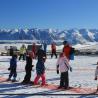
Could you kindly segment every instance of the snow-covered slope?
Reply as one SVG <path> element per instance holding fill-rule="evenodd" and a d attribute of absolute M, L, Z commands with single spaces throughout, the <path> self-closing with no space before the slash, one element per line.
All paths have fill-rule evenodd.
<path fill-rule="evenodd" d="M 97 81 L 94 80 L 95 76 L 94 75 L 95 73 L 96 63 L 98 59 L 98 57 L 96 56 L 75 56 L 75 60 L 70 62 L 71 68 L 72 66 L 73 70 L 71 73 L 69 70 L 69 85 L 72 87 L 74 87 L 74 89 L 64 90 L 56 90 L 52 88 L 51 87 L 53 86 L 47 88 L 36 85 L 21 85 L 20 82 L 22 82 L 24 78 L 25 74 L 25 61 L 18 61 L 17 64 L 17 80 L 19 81 L 18 83 L 4 82 L 0 83 L 0 98 L 98 98 L 98 93 L 93 93 L 96 91 L 97 85 Z M 45 63 L 46 70 L 45 72 L 46 80 L 48 84 L 57 85 L 59 85 L 60 81 L 60 74 L 57 74 L 56 71 L 56 65 L 57 59 L 53 58 L 47 57 L 47 59 Z M 2 78 L 8 78 L 9 72 L 8 70 L 10 57 L 6 56 L 0 56 L 0 77 L 2 81 Z M 34 66 L 32 73 L 31 80 L 32 81 L 33 81 L 36 75 L 36 69 L 35 71 L 36 66 Z M 36 65 L 37 60 L 34 59 L 33 62 L 33 64 Z M 65 94 L 78 94 L 76 95 L 63 95 Z M 43 96 L 39 95 L 38 97 L 37 94 L 44 94 Z M 63 94 L 61 95 L 51 95 L 53 94 Z M 52 94 L 50 95 L 45 95 L 47 94 Z M 14 94 L 15 95 L 10 95 L 10 94 Z M 35 94 L 36 94 L 36 96 L 32 95 Z M 82 95 L 80 94 L 84 94 L 85 95 Z M 22 94 L 24 95 L 19 95 Z"/>

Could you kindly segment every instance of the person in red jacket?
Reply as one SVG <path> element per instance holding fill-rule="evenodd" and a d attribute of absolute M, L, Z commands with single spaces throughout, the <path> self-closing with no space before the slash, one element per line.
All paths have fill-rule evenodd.
<path fill-rule="evenodd" d="M 68 60 L 70 60 L 70 56 L 71 50 L 72 47 L 69 45 L 67 41 L 64 41 L 63 44 L 64 45 L 63 50 L 64 55 L 66 56 Z"/>
<path fill-rule="evenodd" d="M 56 49 L 56 45 L 57 44 L 53 43 L 51 45 L 51 49 L 52 55 L 51 53 L 51 58 L 52 58 L 54 54 L 57 59 Z"/>

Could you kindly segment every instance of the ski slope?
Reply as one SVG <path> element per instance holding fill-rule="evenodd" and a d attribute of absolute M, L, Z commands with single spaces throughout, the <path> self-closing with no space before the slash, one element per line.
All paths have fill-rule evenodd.
<path fill-rule="evenodd" d="M 98 62 L 98 57 L 96 56 L 75 56 L 75 60 L 70 62 L 71 67 L 72 65 L 73 71 L 71 72 L 69 72 L 69 83 L 71 87 L 74 87 L 74 89 L 66 90 L 60 91 L 62 90 L 54 90 L 53 87 L 59 85 L 59 82 L 60 74 L 56 74 L 56 63 L 57 59 L 55 59 L 55 57 L 51 59 L 49 55 L 45 63 L 46 69 L 46 80 L 48 84 L 51 84 L 55 86 L 51 87 L 53 86 L 47 87 L 38 87 L 31 85 L 21 85 L 20 83 L 23 79 L 25 75 L 25 69 L 24 71 L 25 65 L 25 61 L 18 61 L 17 72 L 17 80 L 20 82 L 16 83 L 6 82 L 1 82 L 0 85 L 0 94 L 18 94 L 13 96 L 9 95 L 0 95 L 0 98 L 32 98 L 58 98 L 61 96 L 59 95 L 45 95 L 43 96 L 39 95 L 39 96 L 36 94 L 91 94 L 95 92 L 96 91 L 97 81 L 94 80 L 95 69 L 97 65 L 96 64 L 97 60 Z M 7 70 L 9 66 L 9 64 L 10 56 L 0 56 L 0 82 L 3 78 L 7 78 L 9 74 L 9 71 Z M 84 95 L 66 95 L 66 97 L 64 96 L 61 97 L 63 98 L 84 98 L 86 97 L 81 97 Z M 33 81 L 36 74 L 35 65 L 32 72 L 32 76 L 31 80 Z M 33 60 L 33 64 L 36 65 L 37 60 Z M 91 96 L 95 96 L 91 98 L 97 98 L 97 95 L 93 95 Z M 23 95 L 20 97 L 19 93 L 20 94 L 26 94 L 28 95 Z M 88 96 L 87 98 L 90 98 L 89 95 L 85 95 Z M 35 94 L 35 96 L 31 95 L 34 94 Z"/>

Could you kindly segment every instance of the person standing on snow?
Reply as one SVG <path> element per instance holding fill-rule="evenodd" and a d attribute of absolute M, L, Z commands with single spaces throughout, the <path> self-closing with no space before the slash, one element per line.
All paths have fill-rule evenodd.
<path fill-rule="evenodd" d="M 67 57 L 68 61 L 70 60 L 70 56 L 71 50 L 72 47 L 69 45 L 67 41 L 64 41 L 63 44 L 64 45 L 63 50 L 64 55 Z"/>
<path fill-rule="evenodd" d="M 53 42 L 51 45 L 51 51 L 52 55 L 51 53 L 51 58 L 52 58 L 54 54 L 57 59 L 56 48 L 56 44 Z"/>
<path fill-rule="evenodd" d="M 21 60 L 22 56 L 24 61 L 26 58 L 26 45 L 25 47 L 24 43 L 20 49 L 20 55 L 19 60 Z"/>
<path fill-rule="evenodd" d="M 10 67 L 7 69 L 10 70 L 9 79 L 8 77 L 7 81 L 10 81 L 12 76 L 13 76 L 13 81 L 12 79 L 13 82 L 16 81 L 17 74 L 16 70 L 17 66 L 17 55 L 13 54 L 12 58 L 10 60 Z"/>
<path fill-rule="evenodd" d="M 25 68 L 26 74 L 23 81 L 22 80 L 22 84 L 27 84 L 32 83 L 30 79 L 31 79 L 31 75 L 32 67 L 35 65 L 32 65 L 32 53 L 31 52 L 27 52 L 26 59 L 26 64 Z"/>
<path fill-rule="evenodd" d="M 36 73 L 37 75 L 34 80 L 34 85 L 37 85 L 40 78 L 41 76 L 42 80 L 42 84 L 40 85 L 45 85 L 46 84 L 45 71 L 45 65 L 44 64 L 46 60 L 46 54 L 44 50 L 43 51 L 41 47 L 37 52 L 36 55 L 38 59 L 36 66 Z"/>
<path fill-rule="evenodd" d="M 60 55 L 57 61 L 57 74 L 59 74 L 59 70 L 61 74 L 60 77 L 60 87 L 59 85 L 58 89 L 62 88 L 67 89 L 69 88 L 69 79 L 68 70 L 70 69 L 71 72 L 72 70 L 72 68 L 70 67 L 67 57 L 63 54 L 65 53 L 60 53 Z"/>

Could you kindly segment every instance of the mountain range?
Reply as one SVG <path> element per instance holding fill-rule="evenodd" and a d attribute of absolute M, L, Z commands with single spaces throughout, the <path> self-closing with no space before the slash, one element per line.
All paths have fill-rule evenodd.
<path fill-rule="evenodd" d="M 1 41 L 6 40 L 35 40 L 44 41 L 48 43 L 55 42 L 53 41 L 60 42 L 64 40 L 67 40 L 69 43 L 74 44 L 79 44 L 77 43 L 83 44 L 89 42 L 98 42 L 98 29 L 70 29 L 66 30 L 50 29 L 42 29 L 35 28 L 31 29 L 0 29 L 0 39 Z"/>

